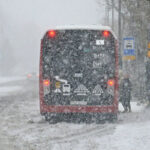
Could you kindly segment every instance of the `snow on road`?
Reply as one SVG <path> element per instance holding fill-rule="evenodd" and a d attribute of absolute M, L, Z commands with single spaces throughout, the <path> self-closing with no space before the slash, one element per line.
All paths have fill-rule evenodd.
<path fill-rule="evenodd" d="M 4 77 L 0 76 L 0 84 L 11 82 L 16 81 L 21 81 L 25 79 L 27 77 L 21 76 L 15 77 L 17 76 L 13 77 Z"/>
<path fill-rule="evenodd" d="M 0 129 L 0 147 L 6 150 L 63 150 L 126 150 L 149 150 L 150 144 L 150 111 L 143 106 L 144 105 L 138 106 L 135 101 L 131 103 L 132 109 L 132 113 L 120 113 L 119 116 L 118 122 L 114 123 L 115 124 L 109 123 L 99 125 L 94 123 L 90 124 L 81 123 L 83 124 L 64 123 L 64 122 L 51 125 L 47 122 L 40 116 L 39 109 L 39 101 L 37 93 L 38 88 L 33 87 L 38 85 L 36 84 L 32 85 L 25 86 L 30 89 L 19 95 L 12 96 L 8 94 L 7 98 L 6 98 L 4 103 L 7 107 L 0 109 L 0 122 L 1 120 Z M 122 106 L 120 104 L 120 110 L 122 110 Z M 4 101 L 0 96 L 1 102 Z"/>
<path fill-rule="evenodd" d="M 7 96 L 8 94 L 12 94 L 20 91 L 22 87 L 20 86 L 6 86 L 4 87 L 0 87 L 0 96 Z"/>
<path fill-rule="evenodd" d="M 26 78 L 22 76 L 20 77 L 0 77 L 0 96 L 4 96 L 17 94 L 17 92 L 21 91 L 22 87 L 22 85 L 17 85 L 13 83 L 16 82 L 14 83 L 21 81 L 22 81 L 26 79 Z"/>

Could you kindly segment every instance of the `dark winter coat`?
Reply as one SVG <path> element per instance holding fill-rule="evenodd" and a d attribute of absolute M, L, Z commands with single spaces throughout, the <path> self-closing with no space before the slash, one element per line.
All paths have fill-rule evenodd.
<path fill-rule="evenodd" d="M 150 95 L 150 61 L 147 61 L 146 66 L 146 84 L 145 82 L 146 85 L 147 95 Z"/>
<path fill-rule="evenodd" d="M 120 101 L 122 102 L 126 102 L 124 101 L 130 102 L 131 99 L 131 95 L 132 85 L 129 79 L 130 78 L 127 78 L 123 79 L 123 80 L 120 87 Z"/>

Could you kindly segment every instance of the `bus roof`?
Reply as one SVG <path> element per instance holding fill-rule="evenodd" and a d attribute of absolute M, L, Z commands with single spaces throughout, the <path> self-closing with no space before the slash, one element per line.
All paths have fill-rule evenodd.
<path fill-rule="evenodd" d="M 115 38 L 116 40 L 117 38 L 117 37 L 110 27 L 109 26 L 95 25 L 64 25 L 62 26 L 56 26 L 50 29 L 51 31 L 51 29 L 54 30 L 76 30 L 74 29 L 81 30 L 87 30 L 85 29 L 94 30 L 107 30 L 111 32 Z"/>

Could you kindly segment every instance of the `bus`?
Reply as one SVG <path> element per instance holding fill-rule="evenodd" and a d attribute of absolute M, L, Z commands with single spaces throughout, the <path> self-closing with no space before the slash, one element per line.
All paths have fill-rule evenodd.
<path fill-rule="evenodd" d="M 115 35 L 112 30 L 108 27 L 104 26 L 78 26 L 72 25 L 70 26 L 66 26 L 56 27 L 47 31 L 43 37 L 41 41 L 40 62 L 40 78 L 39 82 L 40 108 L 40 113 L 45 116 L 45 119 L 52 123 L 57 122 L 63 120 L 74 120 L 79 122 L 84 120 L 88 122 L 92 120 L 99 122 L 102 120 L 106 120 L 117 119 L 118 105 L 118 48 L 117 39 Z"/>

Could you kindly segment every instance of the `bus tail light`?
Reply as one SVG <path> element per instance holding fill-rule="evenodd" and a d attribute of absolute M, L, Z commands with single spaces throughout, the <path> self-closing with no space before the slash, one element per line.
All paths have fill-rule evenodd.
<path fill-rule="evenodd" d="M 46 79 L 47 80 L 43 80 L 44 90 L 44 95 L 47 95 L 50 91 L 50 81 Z"/>
<path fill-rule="evenodd" d="M 113 97 L 114 95 L 114 89 L 115 81 L 113 79 L 109 79 L 107 82 L 107 86 L 108 84 L 107 89 L 108 94 L 112 95 Z"/>
<path fill-rule="evenodd" d="M 109 37 L 110 33 L 110 32 L 106 30 L 102 32 L 103 37 L 107 37 L 105 38 Z"/>
<path fill-rule="evenodd" d="M 47 87 L 50 85 L 50 81 L 48 80 L 43 80 L 43 84 L 46 88 Z"/>
<path fill-rule="evenodd" d="M 50 38 L 54 38 L 56 36 L 56 32 L 54 30 L 50 30 L 49 32 L 48 30 L 48 35 Z"/>
<path fill-rule="evenodd" d="M 111 79 L 107 81 L 107 85 L 110 86 L 114 86 L 114 82 L 115 83 L 113 79 Z"/>

